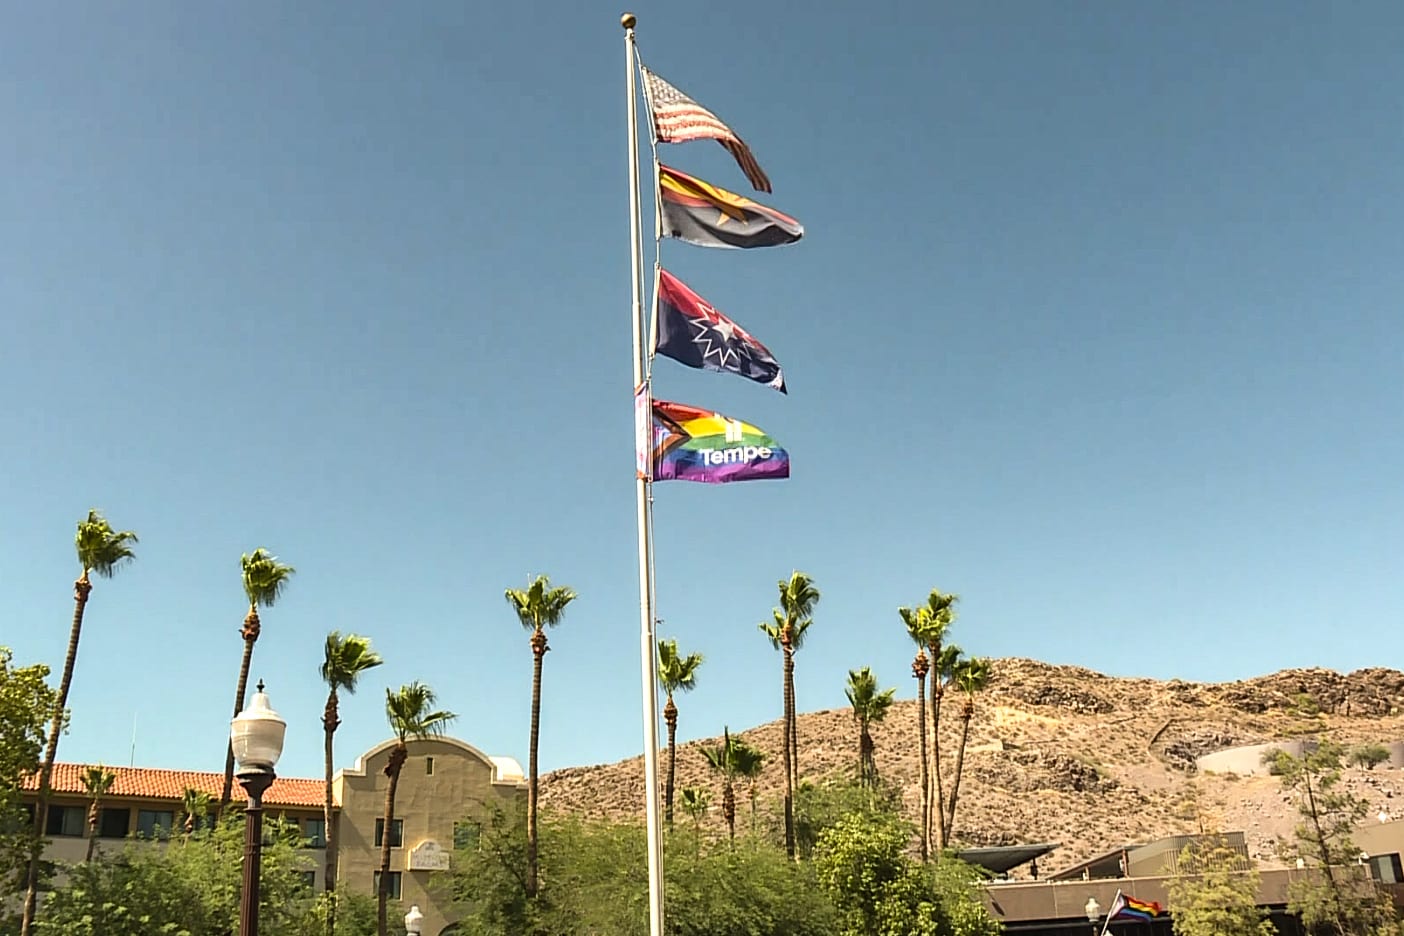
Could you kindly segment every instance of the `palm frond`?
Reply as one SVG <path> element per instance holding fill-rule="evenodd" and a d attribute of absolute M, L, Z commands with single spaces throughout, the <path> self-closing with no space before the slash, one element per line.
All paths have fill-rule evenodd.
<path fill-rule="evenodd" d="M 782 649 L 782 634 L 784 627 L 784 619 L 781 611 L 772 609 L 773 623 L 761 622 L 758 626 L 759 630 L 764 633 L 774 649 L 778 650 Z"/>
<path fill-rule="evenodd" d="M 821 594 L 813 581 L 806 573 L 796 570 L 788 580 L 779 580 L 778 585 L 780 606 L 792 624 L 799 620 L 811 617 Z"/>
<path fill-rule="evenodd" d="M 864 667 L 860 670 L 850 670 L 845 694 L 853 710 L 854 720 L 861 722 L 881 722 L 894 702 L 895 688 L 879 691 L 877 678 L 870 667 Z"/>
<path fill-rule="evenodd" d="M 115 531 L 99 510 L 91 508 L 85 521 L 79 521 L 75 538 L 75 549 L 84 572 L 92 571 L 105 578 L 110 578 L 119 566 L 135 558 L 135 554 L 131 546 L 139 541 L 134 531 Z"/>
<path fill-rule="evenodd" d="M 293 567 L 279 562 L 277 557 L 258 547 L 252 554 L 242 554 L 241 559 L 242 583 L 251 607 L 273 607 L 284 592 L 291 577 L 296 571 Z"/>
<path fill-rule="evenodd" d="M 960 689 L 972 697 L 987 688 L 992 675 L 991 661 L 987 658 L 979 657 L 971 657 L 960 664 L 955 676 L 955 682 Z"/>
<path fill-rule="evenodd" d="M 531 631 L 559 625 L 563 619 L 566 607 L 578 596 L 573 590 L 565 586 L 551 587 L 548 575 L 538 575 L 526 589 L 505 589 L 504 597 L 517 615 L 523 627 Z"/>
<path fill-rule="evenodd" d="M 109 792 L 115 780 L 115 774 L 103 765 L 100 764 L 86 767 L 81 777 L 82 784 L 87 794 L 94 799 L 98 798 Z"/>
<path fill-rule="evenodd" d="M 383 658 L 371 648 L 371 638 L 353 634 L 342 635 L 339 631 L 332 631 L 327 635 L 324 654 L 324 660 L 319 669 L 322 680 L 333 690 L 354 694 L 359 676 L 367 670 L 383 664 Z"/>
<path fill-rule="evenodd" d="M 674 692 L 688 692 L 696 688 L 696 672 L 704 660 L 703 654 L 693 653 L 683 657 L 678 650 L 675 640 L 658 640 L 659 663 L 658 676 L 660 685 L 670 697 Z"/>
<path fill-rule="evenodd" d="M 425 684 L 415 681 L 394 692 L 386 688 L 386 716 L 392 731 L 402 743 L 410 738 L 423 739 L 442 735 L 451 721 L 457 717 L 455 713 L 442 710 L 432 710 L 437 701 L 436 694 Z"/>

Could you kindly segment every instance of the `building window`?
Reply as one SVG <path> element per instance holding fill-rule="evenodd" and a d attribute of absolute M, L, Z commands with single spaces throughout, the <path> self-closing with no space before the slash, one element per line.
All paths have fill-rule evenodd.
<path fill-rule="evenodd" d="M 477 822 L 467 821 L 454 822 L 453 835 L 453 844 L 455 849 L 465 849 L 476 850 L 480 840 L 481 827 Z"/>
<path fill-rule="evenodd" d="M 300 880 L 303 886 L 309 890 L 315 889 L 315 871 L 304 871 L 299 873 Z"/>
<path fill-rule="evenodd" d="M 395 848 L 402 847 L 403 841 L 403 819 L 393 819 L 390 837 L 390 847 Z M 381 847 L 384 835 L 384 818 L 376 819 L 375 827 L 374 846 Z"/>
<path fill-rule="evenodd" d="M 86 831 L 86 808 L 74 806 L 52 806 L 48 809 L 45 834 L 49 836 L 83 836 Z"/>
<path fill-rule="evenodd" d="M 126 808 L 102 808 L 100 812 L 98 833 L 101 838 L 124 838 L 128 835 L 130 828 L 130 810 Z"/>
<path fill-rule="evenodd" d="M 169 837 L 173 821 L 173 812 L 168 810 L 164 811 L 156 810 L 138 810 L 137 833 L 141 837 L 165 839 Z"/>
<path fill-rule="evenodd" d="M 434 771 L 434 758 L 430 756 L 425 757 L 426 771 L 426 775 L 432 775 Z"/>
<path fill-rule="evenodd" d="M 401 898 L 401 872 L 393 871 L 389 873 L 388 889 L 389 891 L 388 898 L 397 900 Z M 378 895 L 380 886 L 381 872 L 377 871 L 374 874 L 374 891 Z"/>
<path fill-rule="evenodd" d="M 304 819 L 302 824 L 303 838 L 303 846 L 309 848 L 326 848 L 325 822 L 324 818 Z"/>
<path fill-rule="evenodd" d="M 1395 852 L 1390 854 L 1371 856 L 1369 862 L 1372 876 L 1376 881 L 1387 884 L 1395 884 L 1404 883 L 1404 870 L 1401 866 L 1401 856 Z"/>

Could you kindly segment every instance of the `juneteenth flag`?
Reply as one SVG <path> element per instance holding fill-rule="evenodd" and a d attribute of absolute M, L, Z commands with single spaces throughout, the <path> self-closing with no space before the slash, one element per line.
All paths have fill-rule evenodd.
<path fill-rule="evenodd" d="M 789 477 L 789 454 L 757 427 L 712 411 L 674 402 L 654 400 L 652 406 L 652 476 L 654 481 L 673 480 L 716 483 Z"/>
<path fill-rule="evenodd" d="M 678 143 L 704 139 L 714 139 L 730 152 L 755 189 L 769 194 L 772 190 L 771 184 L 747 145 L 732 129 L 713 113 L 646 68 L 642 68 L 644 89 L 654 126 L 654 135 L 657 142 Z"/>
<path fill-rule="evenodd" d="M 798 241 L 803 235 L 803 226 L 796 220 L 780 212 L 660 164 L 659 169 L 660 212 L 664 234 L 699 246 L 725 248 L 748 248 L 784 245 Z"/>
<path fill-rule="evenodd" d="M 787 392 L 782 368 L 769 350 L 744 329 L 712 306 L 680 280 L 664 270 L 660 270 L 658 285 L 658 321 L 656 351 L 687 366 L 721 372 L 729 372 L 767 385 L 783 393 Z"/>
<path fill-rule="evenodd" d="M 1162 915 L 1163 910 L 1158 902 L 1141 900 L 1118 891 L 1117 895 L 1107 913 L 1108 921 L 1115 919 L 1125 919 L 1148 920 Z"/>

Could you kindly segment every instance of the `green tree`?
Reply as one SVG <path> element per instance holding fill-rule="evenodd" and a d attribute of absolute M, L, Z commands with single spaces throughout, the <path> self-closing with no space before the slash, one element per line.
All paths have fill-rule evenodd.
<path fill-rule="evenodd" d="M 795 790 L 798 785 L 798 751 L 794 688 L 794 655 L 802 646 L 805 635 L 813 619 L 813 613 L 821 595 L 811 578 L 803 572 L 794 571 L 788 580 L 779 580 L 778 585 L 780 607 L 772 611 L 772 622 L 763 622 L 758 626 L 773 646 L 782 653 L 783 764 L 785 776 L 784 801 L 786 851 L 792 858 L 795 853 L 793 803 Z"/>
<path fill-rule="evenodd" d="M 899 607 L 898 611 L 908 635 L 918 647 L 911 667 L 913 676 L 918 682 L 918 707 L 917 714 L 919 743 L 920 813 L 919 843 L 921 860 L 925 862 L 929 856 L 931 841 L 929 798 L 930 794 L 929 758 L 927 736 L 926 701 L 926 678 L 930 670 L 930 659 L 925 651 L 929 640 L 930 619 L 921 608 Z"/>
<path fill-rule="evenodd" d="M 236 695 L 233 713 L 235 717 L 244 709 L 247 684 L 253 648 L 261 633 L 260 607 L 272 608 L 281 597 L 295 571 L 293 567 L 281 563 L 263 548 L 258 548 L 251 554 L 241 554 L 241 582 L 250 606 L 240 629 L 244 644 L 236 686 Z M 226 763 L 219 805 L 221 815 L 231 800 L 235 764 L 232 743 L 227 745 Z"/>
<path fill-rule="evenodd" d="M 875 747 L 871 734 L 871 724 L 883 721 L 891 707 L 896 689 L 892 688 L 879 691 L 877 680 L 870 667 L 864 667 L 859 670 L 849 670 L 845 694 L 850 704 L 854 721 L 859 730 L 858 780 L 861 786 L 873 789 L 877 784 L 877 771 L 874 754 Z"/>
<path fill-rule="evenodd" d="M 952 839 L 958 798 L 971 722 L 973 718 L 976 697 L 988 687 L 991 677 L 991 662 L 986 658 L 975 657 L 958 662 L 953 682 L 963 695 L 961 714 L 961 733 L 955 761 L 946 815 L 944 819 L 943 841 L 948 842 Z"/>
<path fill-rule="evenodd" d="M 187 787 L 183 790 L 182 801 L 182 812 L 185 818 L 183 825 L 184 840 L 188 842 L 209 812 L 211 797 L 208 793 L 191 787 Z"/>
<path fill-rule="evenodd" d="M 538 756 L 542 670 L 544 657 L 549 648 L 545 628 L 558 626 L 563 619 L 566 607 L 577 598 L 576 592 L 567 587 L 552 587 L 547 576 L 539 575 L 526 590 L 506 589 L 505 598 L 516 614 L 521 625 L 530 632 L 530 644 L 533 655 L 533 667 L 529 747 L 527 822 L 527 895 L 534 897 L 538 890 L 538 843 L 537 820 L 539 783 Z"/>
<path fill-rule="evenodd" d="M 975 884 L 977 873 L 952 858 L 942 863 L 939 880 L 931 868 L 912 861 L 904 854 L 913 830 L 894 817 L 869 813 L 850 813 L 820 835 L 814 861 L 818 880 L 839 912 L 843 936 L 995 936 L 1001 929 L 985 908 Z"/>
<path fill-rule="evenodd" d="M 711 793 L 703 787 L 697 786 L 691 786 L 681 789 L 681 803 L 684 810 L 693 821 L 694 831 L 700 840 L 700 825 L 710 806 Z"/>
<path fill-rule="evenodd" d="M 42 847 L 21 807 L 21 789 L 25 781 L 39 770 L 46 732 L 44 728 L 56 710 L 58 694 L 46 681 L 50 672 L 47 666 L 40 664 L 22 667 L 12 667 L 12 651 L 0 645 L 0 893 L 17 894 L 24 885 L 32 856 Z M 0 899 L 0 926 L 4 925 L 9 902 Z"/>
<path fill-rule="evenodd" d="M 1368 770 L 1388 761 L 1390 757 L 1390 752 L 1386 746 L 1376 743 L 1358 745 L 1350 750 L 1348 756 L 1348 763 L 1353 766 L 1362 767 Z"/>
<path fill-rule="evenodd" d="M 899 822 L 902 807 L 901 792 L 897 787 L 880 782 L 876 788 L 866 788 L 853 781 L 835 779 L 820 783 L 803 782 L 796 792 L 794 808 L 797 851 L 800 857 L 807 859 L 812 858 L 819 839 L 823 832 L 833 827 L 845 816 L 860 815 Z"/>
<path fill-rule="evenodd" d="M 1276 930 L 1264 910 L 1257 905 L 1259 875 L 1245 855 L 1228 844 L 1222 836 L 1212 835 L 1187 845 L 1180 853 L 1176 872 L 1167 882 L 1174 936 L 1275 936 Z"/>
<path fill-rule="evenodd" d="M 1318 873 L 1300 878 L 1288 885 L 1289 910 L 1299 916 L 1308 932 L 1332 933 L 1338 936 L 1367 936 L 1394 922 L 1393 908 L 1369 880 L 1360 880 L 1356 859 L 1360 855 L 1350 835 L 1369 810 L 1367 802 L 1340 788 L 1342 747 L 1325 739 L 1298 758 L 1278 749 L 1263 756 L 1286 789 L 1292 793 L 1301 819 L 1293 832 L 1297 856 Z"/>
<path fill-rule="evenodd" d="M 756 832 L 758 789 L 759 780 L 763 770 L 766 758 L 766 754 L 740 738 L 732 738 L 733 749 L 732 753 L 736 777 L 747 781 L 752 834 Z"/>
<path fill-rule="evenodd" d="M 696 686 L 696 673 L 705 658 L 699 653 L 683 655 L 679 653 L 676 640 L 659 640 L 658 645 L 658 679 L 666 695 L 666 702 L 663 713 L 668 735 L 668 761 L 665 786 L 665 820 L 670 827 L 673 820 L 676 750 L 676 735 L 678 711 L 673 698 L 676 693 L 692 691 Z"/>
<path fill-rule="evenodd" d="M 213 830 L 198 832 L 184 848 L 157 848 L 133 843 L 112 854 L 100 853 L 94 861 L 67 867 L 67 879 L 48 895 L 34 931 L 41 936 L 223 936 L 238 930 L 244 827 L 243 819 L 235 810 Z M 260 914 L 265 933 L 302 933 L 292 927 L 312 897 L 301 876 L 312 867 L 312 860 L 300 846 L 295 828 L 275 818 L 266 827 L 270 836 L 263 847 L 260 880 Z"/>
<path fill-rule="evenodd" d="M 383 826 L 378 893 L 378 936 L 387 936 L 387 912 L 390 882 L 389 874 L 395 799 L 400 775 L 408 756 L 407 742 L 411 739 L 423 739 L 440 736 L 456 715 L 451 712 L 433 708 L 437 703 L 436 695 L 428 686 L 416 681 L 401 687 L 397 693 L 386 689 L 386 717 L 396 741 L 383 771 L 388 778 Z"/>
<path fill-rule="evenodd" d="M 319 672 L 329 691 L 322 718 L 324 733 L 324 785 L 323 818 L 325 854 L 324 887 L 329 896 L 325 902 L 325 928 L 328 936 L 335 932 L 336 918 L 335 889 L 338 841 L 332 816 L 333 804 L 334 734 L 341 723 L 339 716 L 339 692 L 354 694 L 361 674 L 383 664 L 381 656 L 372 649 L 370 638 L 354 634 L 343 635 L 338 631 L 332 631 L 326 637 L 323 660 Z"/>
<path fill-rule="evenodd" d="M 701 752 L 708 766 L 721 777 L 723 798 L 722 802 L 723 816 L 728 828 L 730 839 L 734 841 L 736 810 L 734 784 L 737 773 L 737 741 L 733 740 L 729 733 L 729 729 L 724 729 L 723 741 L 716 746 L 703 748 Z"/>
<path fill-rule="evenodd" d="M 38 881 L 42 847 L 39 843 L 46 827 L 53 767 L 56 759 L 59 736 L 68 721 L 67 702 L 74 672 L 86 605 L 92 588 L 90 572 L 109 579 L 121 567 L 136 557 L 132 547 L 139 540 L 133 531 L 115 531 L 98 510 L 90 509 L 87 518 L 77 524 L 75 547 L 82 572 L 74 584 L 75 606 L 71 623 L 67 650 L 53 711 L 46 748 L 41 766 L 33 830 L 34 844 L 29 860 L 21 926 L 21 936 L 29 936 L 37 903 Z"/>
<path fill-rule="evenodd" d="M 93 766 L 88 766 L 81 775 L 81 782 L 90 801 L 87 815 L 86 846 L 85 861 L 91 861 L 95 850 L 99 819 L 100 805 L 103 798 L 110 790 L 115 780 L 115 774 L 100 764 Z"/>

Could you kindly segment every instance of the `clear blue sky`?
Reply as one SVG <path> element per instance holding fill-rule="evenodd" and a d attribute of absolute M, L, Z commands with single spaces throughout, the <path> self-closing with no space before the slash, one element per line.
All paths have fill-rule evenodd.
<path fill-rule="evenodd" d="M 780 716 L 779 660 L 755 629 L 791 568 L 809 571 L 825 593 L 797 674 L 801 710 L 840 706 L 846 668 L 867 665 L 909 697 L 911 652 L 894 610 L 937 586 L 964 597 L 955 639 L 970 652 L 1080 664 L 1110 673 L 1220 680 L 1294 666 L 1401 665 L 1404 591 L 1404 133 L 1399 3 L 951 4 L 757 4 L 724 0 L 704 5 L 638 3 L 640 47 L 649 65 L 738 128 L 776 184 L 771 203 L 807 224 L 800 245 L 741 253 L 664 244 L 665 264 L 769 345 L 786 367 L 791 395 L 659 360 L 657 393 L 755 422 L 791 451 L 793 479 L 726 486 L 659 485 L 657 561 L 662 632 L 709 657 L 696 692 L 682 701 L 682 736 L 703 736 Z M 73 523 L 92 505 L 141 535 L 139 561 L 92 592 L 61 759 L 127 764 L 134 716 L 138 764 L 220 770 L 241 645 L 238 555 L 263 545 L 299 568 L 285 601 L 266 613 L 252 668 L 291 723 L 282 774 L 320 772 L 321 641 L 332 627 L 371 635 L 388 661 L 342 709 L 341 764 L 384 736 L 383 687 L 422 678 L 462 717 L 454 733 L 491 753 L 527 758 L 530 649 L 501 592 L 541 571 L 581 592 L 546 661 L 542 766 L 612 761 L 640 750 L 621 10 L 595 3 L 238 5 L 141 3 L 16 6 L 0 38 L 0 373 L 2 642 L 22 660 L 61 665 L 71 609 Z M 666 146 L 664 160 L 738 192 L 745 180 L 718 145 Z"/>

